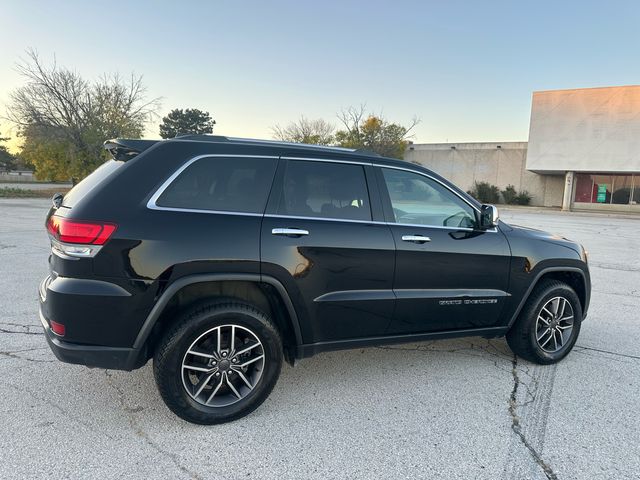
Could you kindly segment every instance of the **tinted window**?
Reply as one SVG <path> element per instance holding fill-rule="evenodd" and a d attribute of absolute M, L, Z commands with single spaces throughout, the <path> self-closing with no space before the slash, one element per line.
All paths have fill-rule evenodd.
<path fill-rule="evenodd" d="M 279 204 L 278 213 L 286 215 L 354 220 L 371 220 L 368 192 L 363 168 L 357 165 L 311 161 L 289 161 L 287 167 L 284 179 L 283 190 Z"/>
<path fill-rule="evenodd" d="M 187 167 L 167 188 L 158 199 L 156 204 L 160 206 L 177 208 L 254 213 L 263 213 L 275 171 L 277 160 L 273 159 L 253 158 L 238 158 L 206 157 L 196 161 Z"/>
<path fill-rule="evenodd" d="M 475 224 L 475 210 L 458 196 L 437 182 L 427 177 L 406 171 L 382 168 L 388 190 L 396 222 L 399 223 L 431 226 L 462 227 L 473 228 Z"/>
<path fill-rule="evenodd" d="M 108 160 L 86 177 L 68 192 L 64 197 L 62 205 L 68 207 L 72 207 L 83 197 L 90 191 L 105 180 L 125 163 L 122 161 L 112 160 Z"/>

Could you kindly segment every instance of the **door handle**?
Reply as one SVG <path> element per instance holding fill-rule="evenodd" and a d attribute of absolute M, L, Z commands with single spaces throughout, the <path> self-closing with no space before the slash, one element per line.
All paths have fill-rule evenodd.
<path fill-rule="evenodd" d="M 418 243 L 423 244 L 421 243 L 429 242 L 432 240 L 428 237 L 420 235 L 403 235 L 402 238 L 403 241 Z"/>
<path fill-rule="evenodd" d="M 272 228 L 272 234 L 275 235 L 293 237 L 298 237 L 302 236 L 309 235 L 309 231 L 304 229 L 290 228 Z"/>

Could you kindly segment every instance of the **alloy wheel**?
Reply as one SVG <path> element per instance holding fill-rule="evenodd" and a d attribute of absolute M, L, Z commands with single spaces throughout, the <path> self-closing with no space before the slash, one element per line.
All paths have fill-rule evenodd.
<path fill-rule="evenodd" d="M 574 323 L 574 313 L 571 304 L 566 298 L 558 296 L 551 299 L 546 302 L 538 314 L 536 322 L 536 339 L 539 347 L 544 351 L 548 353 L 555 353 L 562 349 L 570 340 Z"/>
<path fill-rule="evenodd" d="M 260 379 L 265 367 L 265 354 L 263 346 L 255 333 L 243 326 L 232 324 L 227 324 L 210 329 L 198 337 L 189 347 L 183 358 L 181 369 L 183 385 L 189 396 L 199 403 L 209 407 L 224 407 L 240 401 L 253 391 Z"/>

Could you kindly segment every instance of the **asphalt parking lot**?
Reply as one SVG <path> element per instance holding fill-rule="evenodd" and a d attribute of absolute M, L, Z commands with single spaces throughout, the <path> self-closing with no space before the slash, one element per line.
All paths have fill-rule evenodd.
<path fill-rule="evenodd" d="M 581 479 L 640 478 L 640 217 L 573 214 L 525 209 L 502 211 L 503 220 L 558 233 L 583 243 L 589 251 L 594 293 L 589 313 L 574 351 L 559 365 L 542 367 L 514 358 L 503 340 L 463 339 L 321 354 L 294 367 L 285 366 L 274 392 L 256 412 L 234 423 L 210 427 L 193 426 L 174 416 L 163 404 L 154 385 L 150 365 L 131 373 L 61 364 L 48 349 L 37 316 L 37 284 L 46 274 L 49 249 L 43 223 L 49 200 L 0 200 L 0 459 L 0 478 L 171 478 L 226 479 L 265 478 L 291 479 L 376 478 Z"/>

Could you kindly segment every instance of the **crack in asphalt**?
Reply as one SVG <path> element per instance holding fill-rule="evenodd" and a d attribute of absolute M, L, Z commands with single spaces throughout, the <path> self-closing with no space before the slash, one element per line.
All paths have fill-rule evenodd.
<path fill-rule="evenodd" d="M 575 345 L 575 349 L 576 348 L 583 350 L 587 350 L 602 353 L 616 356 L 633 359 L 640 360 L 640 356 L 615 352 L 596 348 L 592 347 L 583 346 L 579 345 Z"/>
<path fill-rule="evenodd" d="M 53 360 L 35 359 L 26 357 L 16 354 L 21 353 L 25 353 L 39 350 L 48 349 L 48 347 L 36 347 L 34 348 L 25 349 L 21 350 L 5 351 L 0 351 L 0 355 L 10 358 L 22 360 L 34 363 L 53 363 L 57 360 Z"/>
<path fill-rule="evenodd" d="M 45 333 L 41 331 L 37 332 L 33 332 L 29 330 L 29 326 L 25 325 L 19 327 L 26 329 L 26 331 L 22 331 L 10 330 L 3 328 L 0 327 L 0 334 L 13 334 L 32 335 L 42 335 Z"/>
<path fill-rule="evenodd" d="M 483 345 L 469 341 L 466 345 L 452 348 L 437 348 L 438 341 L 432 341 L 413 346 L 380 346 L 374 347 L 381 350 L 396 351 L 406 351 L 426 353 L 455 353 L 475 357 L 483 356 L 473 352 L 483 353 L 503 359 L 509 359 L 510 357 L 500 350 L 487 339 L 487 345 Z"/>
<path fill-rule="evenodd" d="M 517 395 L 519 386 L 522 385 L 518 373 L 518 364 L 516 355 L 514 355 L 512 361 L 512 374 L 514 382 L 513 388 L 509 400 L 509 413 L 511 417 L 512 423 L 511 427 L 513 431 L 519 438 L 521 442 L 527 449 L 534 460 L 542 469 L 547 478 L 551 480 L 558 480 L 558 478 L 549 464 L 544 461 L 541 456 L 531 444 L 528 440 L 523 431 L 517 411 Z"/>
<path fill-rule="evenodd" d="M 65 409 L 58 404 L 45 397 L 39 396 L 34 392 L 23 386 L 19 386 L 8 383 L 6 384 L 21 393 L 26 393 L 33 398 L 46 404 L 63 414 L 67 418 L 85 427 L 92 432 L 101 435 L 103 435 L 112 440 L 115 440 L 116 438 L 103 431 L 97 430 L 89 423 L 84 421 L 76 416 L 74 416 L 72 412 Z"/>
<path fill-rule="evenodd" d="M 636 272 L 640 271 L 640 269 L 626 264 L 615 264 L 600 262 L 596 262 L 590 261 L 588 266 L 608 270 L 623 271 L 632 272 Z"/>
<path fill-rule="evenodd" d="M 594 292 L 595 293 L 609 295 L 618 296 L 626 298 L 638 296 L 636 291 L 632 291 L 628 293 L 613 292 L 592 288 L 592 296 Z"/>
<path fill-rule="evenodd" d="M 186 474 L 191 478 L 195 480 L 204 480 L 197 473 L 193 472 L 180 463 L 176 454 L 165 450 L 152 440 L 150 436 L 139 424 L 137 420 L 134 416 L 134 413 L 138 412 L 142 409 L 126 407 L 125 396 L 124 392 L 112 381 L 112 375 L 108 370 L 104 370 L 107 382 L 116 392 L 118 397 L 118 400 L 122 408 L 126 413 L 130 426 L 136 435 L 143 439 L 145 443 L 162 455 L 166 457 L 181 471 Z"/>
<path fill-rule="evenodd" d="M 510 395 L 508 409 L 511 420 L 511 428 L 536 464 L 540 467 L 547 479 L 552 480 L 558 480 L 558 476 L 537 450 L 532 441 L 526 435 L 517 409 L 526 407 L 533 404 L 538 398 L 541 379 L 526 364 L 518 365 L 517 357 L 513 354 L 509 354 L 490 339 L 486 339 L 486 345 L 477 343 L 472 341 L 463 346 L 451 348 L 434 348 L 434 342 L 412 346 L 385 346 L 377 347 L 378 349 L 394 351 L 406 351 L 424 353 L 449 353 L 477 357 L 482 357 L 492 360 L 486 356 L 494 357 L 493 362 L 495 367 L 503 371 L 511 373 L 513 380 L 513 388 Z M 499 364 L 500 360 L 509 362 L 510 368 L 504 368 Z M 519 391 L 524 392 L 524 398 L 519 404 L 517 399 Z M 521 375 L 526 376 L 531 382 L 522 382 Z"/>

